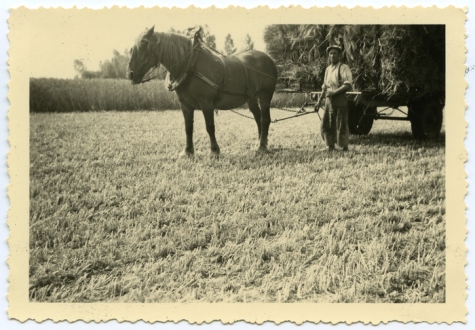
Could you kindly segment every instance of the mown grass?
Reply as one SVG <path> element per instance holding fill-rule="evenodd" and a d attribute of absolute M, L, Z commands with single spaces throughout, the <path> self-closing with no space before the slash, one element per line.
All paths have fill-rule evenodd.
<path fill-rule="evenodd" d="M 326 154 L 319 151 L 323 146 L 317 130 L 318 116 L 311 115 L 270 125 L 270 155 L 256 156 L 257 130 L 253 121 L 222 111 L 216 118 L 217 137 L 223 155 L 218 161 L 208 158 L 209 141 L 200 111 L 195 114 L 195 159 L 178 158 L 185 141 L 182 114 L 178 111 L 102 112 L 57 114 L 31 114 L 30 122 L 30 300 L 41 302 L 255 302 L 445 302 L 445 151 L 444 134 L 436 141 L 413 141 L 408 122 L 376 122 L 371 135 L 350 138 L 350 152 Z M 272 109 L 273 118 L 289 115 Z"/>

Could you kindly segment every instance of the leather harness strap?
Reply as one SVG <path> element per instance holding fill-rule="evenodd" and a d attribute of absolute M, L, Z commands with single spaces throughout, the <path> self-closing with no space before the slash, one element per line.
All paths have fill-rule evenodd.
<path fill-rule="evenodd" d="M 219 91 L 221 90 L 218 85 L 213 82 L 205 76 L 199 72 L 195 72 L 195 75 L 199 78 L 201 79 L 209 85 L 215 89 Z"/>
<path fill-rule="evenodd" d="M 342 85 L 341 80 L 341 71 L 340 73 L 341 66 L 341 62 L 339 63 L 338 72 L 338 82 L 340 85 L 340 86 Z"/>
<path fill-rule="evenodd" d="M 193 50 L 189 61 L 188 62 L 186 69 L 180 75 L 176 80 L 172 76 L 173 81 L 168 85 L 168 89 L 169 91 L 173 91 L 174 90 L 184 82 L 187 78 L 193 74 L 193 71 L 197 61 L 199 54 L 200 53 L 196 52 L 198 45 L 194 44 L 193 46 Z"/>
<path fill-rule="evenodd" d="M 239 58 L 235 57 L 241 64 L 245 70 L 246 80 L 245 91 L 241 92 L 229 90 L 224 88 L 226 80 L 226 72 L 225 63 L 223 59 L 222 62 L 224 70 L 224 75 L 222 84 L 222 88 L 210 79 L 200 72 L 194 70 L 200 53 L 211 53 L 211 51 L 207 45 L 202 41 L 198 34 L 196 34 L 194 39 L 193 46 L 193 51 L 189 61 L 186 69 L 178 78 L 168 85 L 168 90 L 173 91 L 183 83 L 186 79 L 194 74 L 195 76 L 203 81 L 214 89 L 217 90 L 218 94 L 216 97 L 217 101 L 221 96 L 221 94 L 226 94 L 243 96 L 248 97 L 248 71 L 246 67 Z"/>

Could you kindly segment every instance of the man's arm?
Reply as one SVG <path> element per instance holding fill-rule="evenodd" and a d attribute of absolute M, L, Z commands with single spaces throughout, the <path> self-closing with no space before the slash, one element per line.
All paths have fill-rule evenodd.
<path fill-rule="evenodd" d="M 340 87 L 334 91 L 329 91 L 326 93 L 327 97 L 331 97 L 335 95 L 342 94 L 340 93 L 344 93 L 352 88 L 351 87 L 351 86 L 345 83 Z"/>
<path fill-rule="evenodd" d="M 328 92 L 327 95 L 329 97 L 343 93 L 347 92 L 348 90 L 352 89 L 352 74 L 350 69 L 348 65 L 344 64 L 342 64 L 340 70 L 341 68 L 341 77 L 343 81 L 343 84 L 339 88 L 332 92 Z"/>
<path fill-rule="evenodd" d="M 322 92 L 316 104 L 315 103 L 314 111 L 317 112 L 318 112 L 322 102 L 325 98 L 327 93 L 327 89 L 328 87 L 326 84 L 328 69 L 328 67 L 325 71 L 324 78 L 324 82 L 322 86 Z"/>

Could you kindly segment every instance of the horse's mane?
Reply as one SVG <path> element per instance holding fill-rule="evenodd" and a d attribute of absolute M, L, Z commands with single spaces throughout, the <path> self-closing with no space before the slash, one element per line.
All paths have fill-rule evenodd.
<path fill-rule="evenodd" d="M 160 62 L 175 66 L 177 62 L 182 61 L 186 57 L 191 55 L 192 43 L 190 39 L 184 36 L 173 33 L 154 32 L 154 40 L 150 40 L 156 50 L 156 54 Z M 139 48 L 140 42 L 145 34 L 145 31 L 137 38 L 136 42 L 136 46 Z M 186 65 L 186 61 L 182 62 Z"/>

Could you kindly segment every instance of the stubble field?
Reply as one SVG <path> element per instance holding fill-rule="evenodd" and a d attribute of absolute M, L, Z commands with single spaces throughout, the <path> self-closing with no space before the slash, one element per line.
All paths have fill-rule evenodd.
<path fill-rule="evenodd" d="M 216 118 L 217 139 L 223 156 L 218 160 L 208 158 L 209 142 L 201 112 L 195 112 L 195 158 L 191 159 L 177 157 L 185 142 L 183 119 L 179 111 L 137 111 L 46 114 L 30 114 L 30 300 L 41 302 L 391 302 L 445 302 L 445 134 L 433 141 L 413 141 L 408 122 L 376 122 L 369 136 L 350 138 L 350 151 L 327 154 L 318 150 L 324 146 L 317 129 L 319 121 L 315 114 L 271 125 L 269 141 L 272 154 L 256 156 L 257 128 L 254 122 L 223 110 Z M 273 119 L 289 114 L 272 110 Z"/>

